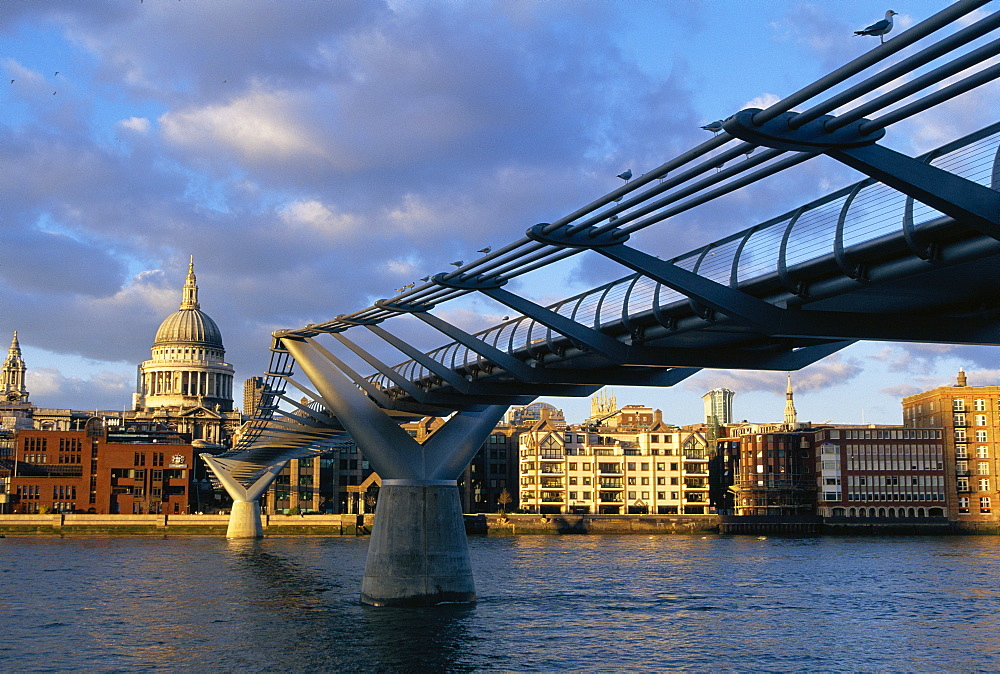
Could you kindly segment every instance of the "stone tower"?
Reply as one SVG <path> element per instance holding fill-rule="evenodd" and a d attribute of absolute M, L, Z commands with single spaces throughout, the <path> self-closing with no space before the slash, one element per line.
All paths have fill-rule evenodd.
<path fill-rule="evenodd" d="M 25 383 L 26 367 L 22 357 L 16 331 L 14 331 L 12 341 L 0 373 L 0 384 L 5 402 L 24 403 L 28 402 L 28 393 Z"/>
<path fill-rule="evenodd" d="M 790 429 L 797 427 L 797 414 L 793 399 L 793 391 L 789 372 L 788 376 L 786 394 L 786 402 L 784 412 L 784 417 L 783 421 L 784 425 Z"/>

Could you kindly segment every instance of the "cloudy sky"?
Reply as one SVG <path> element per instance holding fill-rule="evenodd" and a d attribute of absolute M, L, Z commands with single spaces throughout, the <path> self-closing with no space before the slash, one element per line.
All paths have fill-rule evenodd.
<path fill-rule="evenodd" d="M 219 323 L 238 382 L 266 369 L 270 333 L 354 311 L 487 245 L 498 246 L 520 237 L 529 224 L 552 220 L 618 186 L 619 171 L 647 171 L 708 137 L 699 125 L 792 92 L 877 44 L 851 33 L 883 16 L 886 4 L 872 1 L 812 2 L 751 0 L 624 1 L 222 0 L 10 0 L 0 4 L 0 164 L 0 337 L 17 330 L 27 363 L 32 400 L 41 406 L 119 409 L 130 403 L 137 364 L 147 358 L 158 323 L 178 306 L 189 254 L 195 256 L 202 308 Z M 996 349 L 861 343 L 794 375 L 801 419 L 899 423 L 901 396 L 947 382 L 964 365 L 972 384 L 997 384 Z M 731 233 L 859 178 L 851 170 L 817 160 L 745 197 L 663 225 L 644 241 L 666 258 Z M 785 373 L 704 371 L 672 390 L 618 388 L 618 401 L 663 407 L 672 423 L 693 423 L 701 418 L 701 393 L 718 385 L 735 389 L 737 417 L 765 421 L 781 418 Z M 921 152 L 995 121 L 996 90 L 975 93 L 891 131 L 885 143 L 908 153 Z M 552 301 L 623 273 L 579 256 L 580 261 L 521 291 Z M 484 328 L 505 313 L 501 307 L 472 303 L 451 313 L 468 328 Z M 911 0 L 898 6 L 897 25 L 912 25 L 948 5 L 943 0 Z M 587 401 L 556 400 L 574 422 L 587 415 Z"/>

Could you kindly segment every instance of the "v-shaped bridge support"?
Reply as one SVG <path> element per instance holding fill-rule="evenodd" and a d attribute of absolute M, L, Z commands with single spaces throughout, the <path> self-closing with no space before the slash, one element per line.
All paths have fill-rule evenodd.
<path fill-rule="evenodd" d="M 219 481 L 233 500 L 227 532 L 227 538 L 233 539 L 246 538 L 263 538 L 263 530 L 259 500 L 287 464 L 287 461 L 281 461 L 270 466 L 249 486 L 244 486 L 233 474 L 234 468 L 240 468 L 242 462 L 219 459 L 209 454 L 202 454 L 201 457 L 211 469 Z"/>
<path fill-rule="evenodd" d="M 508 408 L 504 405 L 488 405 L 481 412 L 458 411 L 424 443 L 418 443 L 350 380 L 340 369 L 339 361 L 311 339 L 283 337 L 282 344 L 312 384 L 325 408 L 338 418 L 382 480 L 361 593 L 362 602 L 377 606 L 400 605 L 430 605 L 447 602 L 475 602 L 476 596 L 457 484 L 458 477 Z"/>

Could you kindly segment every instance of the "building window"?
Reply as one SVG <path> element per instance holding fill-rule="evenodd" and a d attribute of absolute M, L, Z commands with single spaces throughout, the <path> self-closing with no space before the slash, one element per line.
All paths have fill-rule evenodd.
<path fill-rule="evenodd" d="M 990 479 L 982 478 L 978 480 L 979 491 L 984 492 L 990 491 Z"/>
<path fill-rule="evenodd" d="M 977 475 L 989 475 L 990 471 L 989 462 L 979 462 L 977 465 Z"/>
<path fill-rule="evenodd" d="M 964 399 L 953 399 L 952 404 L 953 402 L 953 411 L 965 411 Z"/>
<path fill-rule="evenodd" d="M 958 505 L 960 513 L 968 513 L 970 505 L 970 498 L 966 496 L 958 497 Z"/>
<path fill-rule="evenodd" d="M 991 509 L 991 497 L 980 497 L 980 513 L 990 513 Z"/>
<path fill-rule="evenodd" d="M 976 454 L 977 458 L 981 458 L 983 459 L 988 458 L 988 446 L 977 446 L 976 450 Z"/>
<path fill-rule="evenodd" d="M 984 414 L 976 414 L 975 417 L 975 426 L 987 426 L 987 416 Z"/>
<path fill-rule="evenodd" d="M 979 411 L 986 411 L 986 399 L 974 399 L 974 410 Z"/>
<path fill-rule="evenodd" d="M 987 431 L 985 430 L 976 430 L 976 442 L 987 442 L 988 438 Z"/>

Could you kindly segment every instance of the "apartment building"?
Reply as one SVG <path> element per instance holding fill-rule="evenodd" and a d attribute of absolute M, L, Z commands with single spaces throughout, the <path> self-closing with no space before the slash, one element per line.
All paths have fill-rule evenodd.
<path fill-rule="evenodd" d="M 981 525 L 996 525 L 1000 520 L 998 493 L 1000 486 L 1000 468 L 997 457 L 1000 445 L 1000 386 L 968 386 L 965 371 L 959 371 L 955 385 L 939 387 L 904 398 L 902 402 L 905 427 L 917 429 L 940 429 L 943 441 L 942 445 L 946 490 L 947 511 L 952 520 L 975 528 Z"/>
<path fill-rule="evenodd" d="M 520 492 L 520 511 L 544 514 L 704 514 L 709 513 L 708 492 L 708 454 L 704 433 L 694 430 L 685 430 L 663 423 L 660 411 L 636 405 L 623 408 L 604 425 L 559 427 L 544 416 L 518 436 Z"/>

